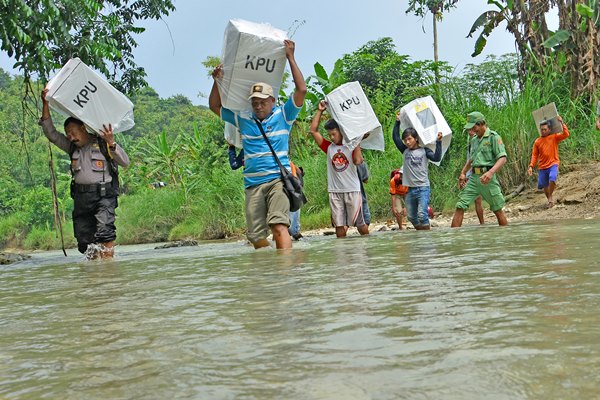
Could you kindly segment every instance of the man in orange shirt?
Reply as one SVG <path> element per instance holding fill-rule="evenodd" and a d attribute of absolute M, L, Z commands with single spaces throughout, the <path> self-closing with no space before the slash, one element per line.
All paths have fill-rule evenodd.
<path fill-rule="evenodd" d="M 539 162 L 538 169 L 538 189 L 543 189 L 548 201 L 547 208 L 550 208 L 555 204 L 552 196 L 556 185 L 556 181 L 558 174 L 558 168 L 560 161 L 558 155 L 558 143 L 569 137 L 569 132 L 567 127 L 560 116 L 557 116 L 557 120 L 562 126 L 562 133 L 550 134 L 551 130 L 549 121 L 541 121 L 540 126 L 541 136 L 535 140 L 532 151 L 532 155 L 528 170 L 528 175 L 531 176 L 535 165 Z"/>

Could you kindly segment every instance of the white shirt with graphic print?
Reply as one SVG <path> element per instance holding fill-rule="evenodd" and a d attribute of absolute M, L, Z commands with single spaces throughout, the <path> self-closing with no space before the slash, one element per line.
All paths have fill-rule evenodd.
<path fill-rule="evenodd" d="M 324 151 L 326 147 L 328 165 L 327 163 L 328 189 L 329 193 L 337 193 L 360 192 L 360 184 L 356 165 L 354 163 L 352 157 L 354 146 L 346 144 L 338 145 L 325 140 L 322 147 Z"/>

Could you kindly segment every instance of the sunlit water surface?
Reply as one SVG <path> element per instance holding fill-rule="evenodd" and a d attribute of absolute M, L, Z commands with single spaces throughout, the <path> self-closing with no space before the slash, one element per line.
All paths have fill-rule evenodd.
<path fill-rule="evenodd" d="M 459 230 L 439 229 L 428 232 L 391 232 L 347 239 L 315 238 L 296 244 L 290 255 L 271 250 L 254 251 L 240 242 L 204 244 L 196 247 L 155 250 L 149 246 L 119 247 L 114 262 L 85 262 L 72 250 L 68 259 L 57 253 L 37 254 L 32 260 L 0 268 L 0 399 L 482 399 L 600 399 L 600 300 L 599 221 L 564 221 L 541 225 L 467 227 Z"/>

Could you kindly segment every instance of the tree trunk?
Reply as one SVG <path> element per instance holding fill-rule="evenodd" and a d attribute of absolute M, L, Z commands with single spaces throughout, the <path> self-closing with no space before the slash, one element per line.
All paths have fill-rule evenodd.
<path fill-rule="evenodd" d="M 598 87 L 600 79 L 600 26 L 595 27 L 596 32 L 593 45 L 594 53 L 594 71 L 596 83 L 594 84 Z M 594 89 L 593 102 L 595 103 L 598 99 L 598 91 Z"/>
<path fill-rule="evenodd" d="M 570 77 L 571 94 L 573 98 L 582 96 L 593 102 L 597 99 L 598 84 L 600 79 L 600 26 L 590 19 L 579 14 L 576 9 L 578 4 L 588 4 L 587 0 L 515 0 L 512 9 L 505 9 L 506 15 L 507 29 L 514 37 L 520 57 L 519 74 L 519 80 L 522 87 L 529 70 L 541 72 L 545 68 L 554 51 L 544 47 L 543 43 L 550 35 L 546 22 L 545 15 L 553 7 L 558 7 L 559 23 L 559 29 L 569 31 L 571 35 L 570 39 L 559 48 L 567 56 L 567 61 L 563 71 L 559 71 Z M 581 31 L 581 26 L 585 21 L 585 30 Z"/>
<path fill-rule="evenodd" d="M 559 11 L 559 18 L 560 24 L 559 28 L 571 32 L 571 38 L 567 45 L 562 46 L 562 50 L 567 56 L 567 72 L 571 79 L 571 95 L 573 98 L 582 96 L 586 98 L 591 102 L 595 102 L 597 99 L 598 84 L 600 77 L 600 38 L 599 26 L 594 24 L 593 20 L 587 18 L 585 22 L 586 24 L 584 32 L 580 28 L 585 18 L 578 14 L 576 8 L 577 4 L 587 4 L 586 0 L 557 0 L 557 4 Z"/>
<path fill-rule="evenodd" d="M 435 69 L 435 83 L 438 87 L 440 83 L 440 78 L 439 69 L 437 64 L 439 60 L 438 47 L 437 23 L 436 13 L 433 13 L 433 36 L 434 56 L 434 60 L 436 64 Z"/>
<path fill-rule="evenodd" d="M 436 14 L 433 14 L 433 36 L 434 56 L 434 61 L 437 63 L 439 60 L 438 47 L 437 23 Z"/>

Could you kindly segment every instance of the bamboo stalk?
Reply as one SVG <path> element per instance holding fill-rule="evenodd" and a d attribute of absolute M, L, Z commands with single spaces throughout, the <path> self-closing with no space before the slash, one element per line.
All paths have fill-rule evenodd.
<path fill-rule="evenodd" d="M 64 237 L 62 225 L 62 221 L 60 215 L 56 185 L 56 176 L 54 168 L 52 148 L 50 142 L 48 142 L 49 160 L 50 180 L 52 195 L 53 206 L 53 210 L 55 226 L 60 237 L 62 250 L 65 257 L 67 256 L 66 249 L 65 251 Z"/>

